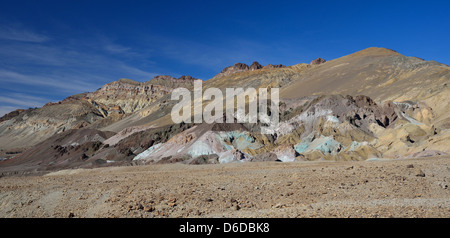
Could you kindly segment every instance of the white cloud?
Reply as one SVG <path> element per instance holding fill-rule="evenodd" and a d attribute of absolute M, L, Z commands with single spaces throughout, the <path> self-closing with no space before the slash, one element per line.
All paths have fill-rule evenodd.
<path fill-rule="evenodd" d="M 0 70 L 0 82 L 5 83 L 9 83 L 20 84 L 30 86 L 45 86 L 53 88 L 61 89 L 67 91 L 74 92 L 86 92 L 96 88 L 97 84 L 84 82 L 79 79 L 72 77 L 65 77 L 57 78 L 53 76 L 28 75 L 12 71 L 6 70 Z"/>
<path fill-rule="evenodd" d="M 49 101 L 60 100 L 72 95 L 85 92 L 93 92 L 105 84 L 123 78 L 128 78 L 140 81 L 147 81 L 158 74 L 147 70 L 146 67 L 154 65 L 147 54 L 148 50 L 135 51 L 133 48 L 121 45 L 104 36 L 93 37 L 81 39 L 71 38 L 65 41 L 59 41 L 33 32 L 20 25 L 12 25 L 8 27 L 0 26 L 0 114 L 4 114 L 19 108 L 40 107 Z M 46 98 L 39 97 L 44 94 Z"/>
<path fill-rule="evenodd" d="M 11 105 L 15 105 L 21 107 L 21 108 L 26 107 L 40 107 L 44 105 L 45 103 L 49 102 L 49 100 L 44 98 L 32 96 L 27 95 L 18 93 L 11 93 L 13 94 L 8 94 L 0 96 L 0 100 L 3 103 Z"/>
<path fill-rule="evenodd" d="M 176 38 L 158 37 L 154 36 L 149 38 L 149 44 L 156 46 L 160 50 L 160 54 L 164 57 L 173 59 L 184 64 L 200 66 L 211 70 L 218 73 L 224 68 L 238 62 L 251 64 L 253 61 L 257 61 L 261 59 L 267 59 L 267 52 L 270 47 L 256 41 L 237 38 L 233 38 L 221 39 L 214 42 L 196 42 L 181 38 Z M 269 62 L 273 64 L 280 64 L 277 62 Z"/>
<path fill-rule="evenodd" d="M 134 75 L 142 79 L 146 79 L 149 80 L 154 77 L 160 74 L 154 73 L 153 73 L 141 70 L 137 68 L 129 66 L 125 64 L 119 64 L 118 67 L 122 69 L 124 70 L 122 71 L 129 73 L 130 75 Z"/>
<path fill-rule="evenodd" d="M 104 46 L 104 48 L 107 52 L 115 54 L 122 54 L 127 53 L 132 49 L 129 47 L 127 47 L 116 44 L 110 43 Z"/>
<path fill-rule="evenodd" d="M 19 27 L 1 26 L 0 29 L 0 39 L 7 40 L 26 42 L 30 42 L 41 43 L 49 40 L 50 38 L 44 35 L 33 32 Z"/>

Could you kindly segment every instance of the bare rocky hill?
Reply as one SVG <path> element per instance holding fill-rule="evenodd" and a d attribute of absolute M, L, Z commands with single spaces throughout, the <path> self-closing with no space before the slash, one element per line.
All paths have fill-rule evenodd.
<path fill-rule="evenodd" d="M 233 125 L 207 124 L 173 124 L 169 113 L 176 102 L 169 99 L 172 89 L 179 87 L 192 88 L 195 78 L 188 76 L 177 78 L 169 76 L 158 76 L 146 82 L 123 79 L 105 85 L 96 91 L 72 96 L 60 102 L 48 104 L 41 108 L 15 111 L 0 119 L 0 171 L 5 174 L 56 170 L 64 168 L 80 168 L 157 163 L 183 163 L 188 164 L 241 162 L 250 161 L 304 161 L 327 160 L 335 161 L 389 159 L 447 155 L 450 124 L 449 91 L 450 67 L 440 63 L 402 55 L 394 51 L 382 48 L 369 48 L 328 62 L 319 58 L 308 64 L 299 64 L 291 66 L 275 65 L 263 66 L 256 62 L 250 65 L 239 63 L 226 68 L 213 78 L 203 82 L 203 91 L 211 87 L 222 89 L 233 87 L 251 88 L 280 88 L 280 123 L 271 135 L 260 134 L 260 124 L 237 124 Z M 75 138 L 71 144 L 59 143 L 66 136 Z M 92 133 L 98 135 L 95 140 L 90 140 Z"/>

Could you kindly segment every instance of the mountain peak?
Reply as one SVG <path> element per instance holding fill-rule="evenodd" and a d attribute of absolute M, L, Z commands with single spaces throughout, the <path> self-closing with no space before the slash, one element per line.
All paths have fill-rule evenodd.
<path fill-rule="evenodd" d="M 191 76 L 186 76 L 184 75 L 180 77 L 179 80 L 183 80 L 188 81 L 196 80 L 197 79 Z"/>
<path fill-rule="evenodd" d="M 311 61 L 310 65 L 318 65 L 326 62 L 326 60 L 319 57 L 320 58 L 314 59 L 316 60 Z"/>
<path fill-rule="evenodd" d="M 380 47 L 371 47 L 366 49 L 365 49 L 352 54 L 350 55 L 353 56 L 391 56 L 389 55 L 395 56 L 402 55 L 400 54 L 394 50 Z"/>
<path fill-rule="evenodd" d="M 239 70 L 248 70 L 249 68 L 249 66 L 247 64 L 243 63 L 235 63 L 234 66 L 230 66 L 233 68 Z"/>
<path fill-rule="evenodd" d="M 255 60 L 249 68 L 250 72 L 251 71 L 257 70 L 263 68 L 263 66 L 256 61 Z"/>
<path fill-rule="evenodd" d="M 247 71 L 251 68 L 246 64 L 242 63 L 236 63 L 232 66 L 229 66 L 225 68 L 218 74 L 214 77 L 219 77 L 226 76 L 239 72 Z"/>

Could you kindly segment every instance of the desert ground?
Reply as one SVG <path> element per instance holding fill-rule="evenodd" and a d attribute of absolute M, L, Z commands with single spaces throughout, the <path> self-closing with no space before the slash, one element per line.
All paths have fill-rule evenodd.
<path fill-rule="evenodd" d="M 72 217 L 76 218 L 93 217 L 141 217 L 145 218 L 172 217 L 220 217 L 287 217 L 291 218 L 318 217 L 450 217 L 450 156 L 429 158 L 342 162 L 264 162 L 198 165 L 169 164 L 66 170 L 40 175 L 4 176 L 0 178 L 0 217 Z"/>

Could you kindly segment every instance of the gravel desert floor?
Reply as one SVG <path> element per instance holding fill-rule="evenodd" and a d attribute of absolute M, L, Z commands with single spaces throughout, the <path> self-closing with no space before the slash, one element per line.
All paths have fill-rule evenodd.
<path fill-rule="evenodd" d="M 297 162 L 283 163 L 275 162 L 241 163 L 209 165 L 192 165 L 174 164 L 68 170 L 59 171 L 40 176 L 6 176 L 0 178 L 0 217 L 145 217 L 276 217 L 406 217 L 450 217 L 450 157 L 436 157 L 432 158 L 348 162 Z"/>

